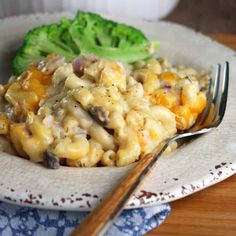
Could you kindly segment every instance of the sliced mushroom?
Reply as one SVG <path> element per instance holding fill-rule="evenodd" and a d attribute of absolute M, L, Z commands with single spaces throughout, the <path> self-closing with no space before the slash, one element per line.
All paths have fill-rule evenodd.
<path fill-rule="evenodd" d="M 46 166 L 48 168 L 52 169 L 56 169 L 60 168 L 60 162 L 58 157 L 54 155 L 51 151 L 47 149 L 43 154 L 43 162 L 44 166 Z"/>
<path fill-rule="evenodd" d="M 97 106 L 91 105 L 88 107 L 88 111 L 92 118 L 99 124 L 103 126 L 107 126 L 109 122 L 109 118 L 108 117 L 109 113 L 104 107 L 100 106 Z"/>
<path fill-rule="evenodd" d="M 44 60 L 40 60 L 42 61 L 39 61 L 38 66 L 37 66 L 39 70 L 44 71 L 42 70 L 46 70 L 45 69 L 46 62 Z"/>
<path fill-rule="evenodd" d="M 49 60 L 45 62 L 40 62 L 38 66 L 41 70 L 47 74 L 52 74 L 54 71 L 65 63 L 65 58 L 61 56 L 55 56 L 53 57 Z"/>

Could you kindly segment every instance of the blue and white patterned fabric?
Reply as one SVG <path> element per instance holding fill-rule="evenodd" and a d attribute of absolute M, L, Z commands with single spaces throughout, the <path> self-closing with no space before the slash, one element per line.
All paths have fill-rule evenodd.
<path fill-rule="evenodd" d="M 72 231 L 85 217 L 89 213 L 85 212 L 72 212 L 60 211 L 42 210 L 26 207 L 22 207 L 6 203 L 0 202 L 0 236 L 26 236 L 30 235 L 39 236 L 60 236 L 69 235 Z M 163 204 L 163 205 L 147 208 L 143 208 L 131 210 L 125 210 L 109 230 L 106 235 L 109 236 L 118 236 L 128 235 L 137 236 L 142 235 L 161 224 L 170 212 L 170 208 L 168 204 Z"/>

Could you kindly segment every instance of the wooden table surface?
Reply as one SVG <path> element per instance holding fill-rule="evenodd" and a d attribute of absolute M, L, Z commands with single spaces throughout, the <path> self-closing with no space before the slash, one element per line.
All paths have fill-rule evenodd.
<path fill-rule="evenodd" d="M 161 236 L 167 236 L 171 235 L 178 236 L 212 236 L 210 235 L 219 236 L 236 236 L 236 174 L 222 182 L 185 198 L 170 203 L 172 210 L 170 214 L 161 226 L 146 234 L 148 236 L 160 235 Z M 236 50 L 236 35 L 210 34 L 210 37 Z"/>

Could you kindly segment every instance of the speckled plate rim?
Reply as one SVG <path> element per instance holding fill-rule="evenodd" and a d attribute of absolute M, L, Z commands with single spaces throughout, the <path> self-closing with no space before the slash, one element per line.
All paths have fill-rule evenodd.
<path fill-rule="evenodd" d="M 232 118 L 236 114 L 235 95 L 233 91 L 236 87 L 236 81 L 230 80 L 230 95 L 225 119 L 222 126 L 215 131 L 202 137 L 187 145 L 180 148 L 171 154 L 160 159 L 157 166 L 139 189 L 132 197 L 126 207 L 132 208 L 157 205 L 179 199 L 217 183 L 236 173 L 236 125 Z M 63 167 L 56 172 L 46 169 L 41 166 L 7 154 L 1 153 L 0 174 L 0 200 L 16 204 L 47 209 L 89 211 L 109 192 L 122 177 L 126 175 L 133 165 L 122 168 L 88 168 L 79 169 Z M 176 24 L 165 22 L 148 22 L 140 20 L 108 16 L 118 21 L 126 22 L 141 29 L 152 39 L 159 38 L 162 46 L 158 54 L 166 56 L 175 63 L 182 63 L 212 71 L 215 64 L 227 60 L 231 63 L 230 77 L 236 77 L 236 68 L 231 65 L 236 65 L 236 53 L 201 34 L 185 27 Z M 43 23 L 56 22 L 62 16 L 72 17 L 72 13 L 56 13 L 50 14 L 46 13 L 7 18 L 0 21 L 0 30 L 6 34 L 0 36 L 0 63 L 4 64 L 8 54 L 7 47 L 14 51 L 24 33 L 30 28 Z M 178 41 L 173 39 L 177 35 Z M 225 138 L 222 144 L 222 137 Z"/>

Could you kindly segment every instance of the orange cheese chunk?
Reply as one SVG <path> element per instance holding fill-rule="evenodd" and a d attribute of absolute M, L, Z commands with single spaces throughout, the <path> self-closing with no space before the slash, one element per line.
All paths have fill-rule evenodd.
<path fill-rule="evenodd" d="M 10 121 L 4 114 L 0 114 L 0 132 L 1 136 L 3 134 L 7 134 L 9 130 Z"/>
<path fill-rule="evenodd" d="M 179 95 L 173 91 L 168 91 L 165 89 L 160 89 L 155 92 L 155 93 L 153 101 L 154 104 L 160 104 L 166 107 L 167 108 L 171 108 L 178 105 L 179 103 Z"/>
<path fill-rule="evenodd" d="M 47 96 L 47 91 L 48 87 L 51 83 L 51 76 L 46 74 L 42 72 L 38 69 L 34 67 L 33 67 L 26 73 L 28 74 L 22 74 L 22 76 L 17 80 L 11 84 L 10 83 L 9 87 L 6 92 L 5 97 L 17 110 L 18 108 L 17 112 L 21 113 L 21 110 L 24 109 L 28 111 L 31 111 L 36 112 L 38 108 L 38 105 L 40 101 L 41 100 Z M 18 109 L 21 108 L 20 110 Z"/>
<path fill-rule="evenodd" d="M 178 130 L 184 130 L 189 128 L 193 125 L 196 120 L 197 116 L 197 114 L 191 111 L 189 107 L 186 104 L 185 106 L 181 105 L 182 106 L 177 106 L 172 108 L 171 111 L 175 114 L 176 124 Z"/>
<path fill-rule="evenodd" d="M 175 85 L 179 79 L 179 76 L 177 74 L 170 72 L 164 72 L 159 75 L 160 80 L 164 81 L 166 85 L 172 86 L 176 86 Z"/>

